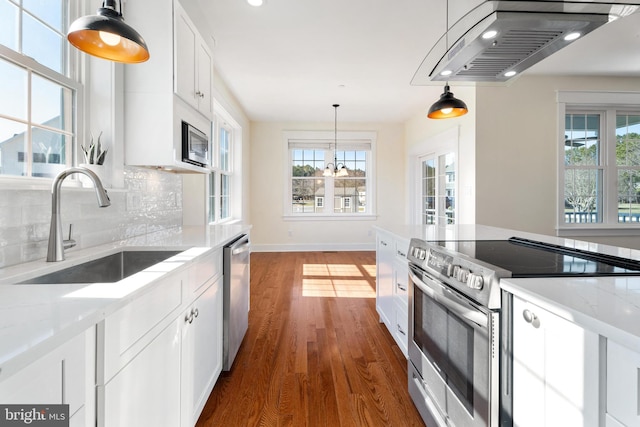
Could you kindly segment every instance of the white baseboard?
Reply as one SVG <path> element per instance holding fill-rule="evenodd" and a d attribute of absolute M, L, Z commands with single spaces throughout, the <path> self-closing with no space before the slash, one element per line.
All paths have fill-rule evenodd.
<path fill-rule="evenodd" d="M 294 244 L 257 244 L 252 241 L 251 248 L 251 252 L 297 252 L 320 251 L 375 251 L 375 242 L 371 243 L 342 243 L 310 244 L 306 243 Z"/>

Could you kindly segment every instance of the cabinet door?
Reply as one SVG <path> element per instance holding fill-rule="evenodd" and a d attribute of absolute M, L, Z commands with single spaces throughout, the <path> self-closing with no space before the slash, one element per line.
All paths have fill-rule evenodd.
<path fill-rule="evenodd" d="M 381 319 L 387 326 L 391 332 L 393 330 L 394 310 L 394 290 L 393 292 L 394 283 L 393 266 L 395 254 L 393 240 L 389 235 L 378 233 L 376 249 L 377 270 L 376 285 L 376 307 Z"/>
<path fill-rule="evenodd" d="M 186 13 L 178 3 L 174 1 L 175 13 L 175 71 L 175 91 L 181 98 L 194 107 L 198 108 L 199 99 L 196 94 L 197 87 L 196 51 L 196 43 L 198 36 Z"/>
<path fill-rule="evenodd" d="M 182 403 L 182 427 L 188 427 L 194 426 L 222 369 L 222 327 L 223 317 L 222 278 L 219 278 L 208 287 L 206 291 L 194 302 L 181 319 L 182 323 L 182 371 L 181 375 Z"/>
<path fill-rule="evenodd" d="M 197 43 L 197 86 L 196 95 L 198 98 L 198 108 L 206 117 L 211 117 L 213 113 L 212 92 L 213 68 L 213 61 L 210 53 L 204 42 L 201 41 Z"/>
<path fill-rule="evenodd" d="M 95 374 L 95 328 L 92 328 L 68 341 L 20 371 L 0 383 L 0 402 L 4 404 L 69 404 L 69 415 L 84 424 L 93 417 L 94 403 L 89 399 L 94 399 L 93 391 Z M 89 408 L 83 412 L 85 405 Z M 83 419 L 83 414 L 89 417 Z"/>
<path fill-rule="evenodd" d="M 514 425 L 521 427 L 560 426 L 598 426 L 599 418 L 598 364 L 599 340 L 597 335 L 574 324 L 539 307 L 514 297 L 513 312 L 513 411 Z"/>
<path fill-rule="evenodd" d="M 623 424 L 629 426 L 635 426 L 640 425 L 640 354 L 635 352 L 608 339 L 607 347 L 607 414 L 611 417 Z"/>
<path fill-rule="evenodd" d="M 138 427 L 143 426 L 166 427 L 177 427 L 180 422 L 180 333 L 181 321 L 179 317 L 161 332 L 129 363 L 111 380 L 103 387 L 98 387 L 99 401 L 104 402 L 99 411 L 98 427 Z"/>

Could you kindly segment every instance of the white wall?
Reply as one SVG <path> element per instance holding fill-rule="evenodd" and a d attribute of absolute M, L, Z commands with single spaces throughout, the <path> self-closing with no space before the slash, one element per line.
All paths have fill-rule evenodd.
<path fill-rule="evenodd" d="M 404 192 L 405 179 L 404 170 L 404 139 L 403 126 L 399 124 L 357 123 L 338 123 L 339 131 L 377 131 L 376 154 L 376 207 L 377 219 L 353 221 L 347 220 L 319 221 L 286 221 L 283 217 L 283 209 L 285 197 L 284 184 L 287 175 L 286 152 L 282 132 L 293 130 L 333 130 L 334 123 L 290 123 L 254 122 L 251 126 L 251 201 L 252 243 L 255 250 L 296 250 L 315 249 L 326 250 L 373 249 L 375 245 L 375 234 L 372 229 L 372 225 L 387 223 L 401 222 L 405 215 Z"/>
<path fill-rule="evenodd" d="M 556 232 L 558 150 L 557 145 L 558 119 L 556 93 L 560 90 L 610 91 L 637 91 L 640 86 L 640 78 L 609 78 L 524 76 L 505 87 L 478 87 L 476 101 L 476 165 L 477 223 L 510 228 L 554 236 Z M 640 241 L 637 237 L 581 236 L 580 239 L 640 249 Z"/>

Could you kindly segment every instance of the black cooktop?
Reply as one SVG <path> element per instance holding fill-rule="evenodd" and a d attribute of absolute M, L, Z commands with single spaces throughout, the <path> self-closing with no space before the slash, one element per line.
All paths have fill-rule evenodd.
<path fill-rule="evenodd" d="M 514 237 L 507 240 L 467 241 L 438 241 L 439 245 L 467 256 L 510 271 L 513 277 L 543 277 L 640 275 L 640 262 L 624 258 L 577 249 L 568 248 L 561 246 Z"/>

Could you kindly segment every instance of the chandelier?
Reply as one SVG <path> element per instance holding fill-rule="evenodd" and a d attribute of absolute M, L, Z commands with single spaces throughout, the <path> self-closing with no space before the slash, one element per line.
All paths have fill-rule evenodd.
<path fill-rule="evenodd" d="M 339 106 L 339 104 L 333 104 L 335 117 L 334 124 L 334 163 L 328 163 L 322 175 L 326 177 L 332 176 L 337 177 L 343 177 L 348 176 L 348 170 L 346 166 L 342 163 L 337 163 L 337 109 Z"/>

